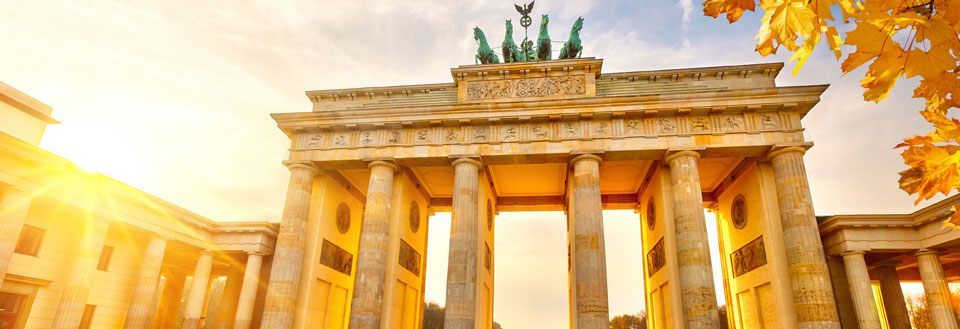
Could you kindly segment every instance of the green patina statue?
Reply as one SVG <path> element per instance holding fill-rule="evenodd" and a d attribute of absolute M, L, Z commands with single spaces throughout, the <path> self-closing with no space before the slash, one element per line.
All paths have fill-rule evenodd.
<path fill-rule="evenodd" d="M 533 8 L 534 2 L 523 6 L 515 5 L 516 9 L 523 16 L 519 24 L 524 27 L 526 35 L 518 47 L 513 38 L 513 25 L 511 20 L 505 20 L 505 36 L 500 48 L 505 63 L 531 62 L 552 60 L 552 41 L 548 32 L 549 19 L 548 15 L 542 15 L 538 37 L 535 41 L 528 38 L 526 32 L 531 23 L 529 15 Z M 584 19 L 579 16 L 571 29 L 568 41 L 564 42 L 557 59 L 573 59 L 582 57 L 583 46 L 580 37 Z M 475 59 L 476 64 L 499 64 L 500 60 L 496 51 L 490 47 L 484 33 L 479 27 L 474 27 L 474 39 L 479 43 Z"/>
<path fill-rule="evenodd" d="M 521 57 L 524 62 L 532 62 L 537 60 L 537 55 L 535 47 L 534 49 L 534 44 L 532 40 L 525 38 L 521 45 Z"/>
<path fill-rule="evenodd" d="M 520 53 L 520 51 L 515 43 L 513 39 L 513 28 L 511 20 L 506 20 L 506 31 L 504 40 L 501 46 L 503 55 L 504 63 L 521 62 L 526 61 L 526 56 Z"/>
<path fill-rule="evenodd" d="M 477 42 L 479 46 L 477 53 L 475 57 L 475 62 L 478 62 L 480 64 L 499 64 L 499 59 L 496 53 L 490 47 L 483 32 L 479 27 L 475 27 L 474 32 L 474 37 Z"/>
<path fill-rule="evenodd" d="M 539 34 L 537 41 L 537 60 L 543 61 L 552 59 L 552 50 L 551 40 L 548 33 L 548 26 L 549 20 L 548 15 L 542 15 Z"/>
<path fill-rule="evenodd" d="M 563 46 L 560 52 L 558 59 L 567 59 L 580 58 L 583 50 L 580 38 L 579 33 L 582 28 L 584 19 L 582 17 L 578 17 L 573 26 L 568 40 Z"/>

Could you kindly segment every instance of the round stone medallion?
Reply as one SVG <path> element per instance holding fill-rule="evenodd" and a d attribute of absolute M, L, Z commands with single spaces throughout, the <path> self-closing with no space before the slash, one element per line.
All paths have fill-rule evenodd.
<path fill-rule="evenodd" d="M 493 210 L 493 206 L 491 200 L 488 199 L 487 204 L 487 226 L 488 230 L 492 230 L 493 224 L 493 219 L 494 215 Z"/>
<path fill-rule="evenodd" d="M 340 233 L 346 233 L 349 231 L 351 223 L 350 208 L 344 203 L 340 203 L 337 208 L 336 221 L 337 228 Z"/>
<path fill-rule="evenodd" d="M 650 230 L 654 229 L 656 221 L 656 212 L 654 200 L 653 198 L 650 198 L 648 202 L 646 214 L 646 224 Z"/>
<path fill-rule="evenodd" d="M 411 204 L 409 212 L 409 222 L 410 228 L 413 233 L 417 233 L 419 229 L 420 225 L 420 212 L 418 202 L 417 204 L 414 200 Z"/>
<path fill-rule="evenodd" d="M 742 229 L 746 225 L 747 217 L 747 208 L 745 200 L 743 195 L 738 195 L 734 200 L 731 206 L 731 216 L 734 227 L 738 229 Z"/>

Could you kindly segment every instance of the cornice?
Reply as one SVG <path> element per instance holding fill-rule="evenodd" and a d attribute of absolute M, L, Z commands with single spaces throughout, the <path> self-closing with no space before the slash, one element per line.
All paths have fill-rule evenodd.
<path fill-rule="evenodd" d="M 255 222 L 215 222 L 212 229 L 213 233 L 240 232 L 259 232 L 276 237 L 279 231 L 279 224 L 274 222 L 259 221 Z"/>
<path fill-rule="evenodd" d="M 845 228 L 858 227 L 916 228 L 938 220 L 944 220 L 952 214 L 951 207 L 960 203 L 960 194 L 958 194 L 908 214 L 864 214 L 821 216 L 822 219 L 819 224 L 821 234 L 825 234 Z"/>
<path fill-rule="evenodd" d="M 4 83 L 0 82 L 0 102 L 8 104 L 16 108 L 49 124 L 61 123 L 50 116 L 52 108 L 48 105 Z"/>
<path fill-rule="evenodd" d="M 766 76 L 776 78 L 785 64 L 781 62 L 771 62 L 769 63 L 763 63 L 738 65 L 686 68 L 641 71 L 621 72 L 601 74 L 600 79 L 613 78 L 630 78 L 640 80 L 659 80 L 662 78 L 671 78 L 675 80 L 681 79 L 685 77 L 690 77 L 697 81 L 701 77 L 714 76 L 719 78 L 742 77 L 758 71 Z"/>
<path fill-rule="evenodd" d="M 385 96 L 389 97 L 395 94 L 399 94 L 428 93 L 434 91 L 445 91 L 450 88 L 455 91 L 456 87 L 455 83 L 450 82 L 446 83 L 422 84 L 389 86 L 334 89 L 306 91 L 305 95 L 314 103 L 325 100 L 355 99 L 363 97 L 371 98 L 377 96 Z"/>
<path fill-rule="evenodd" d="M 821 95 L 830 85 L 799 86 L 745 89 L 738 89 L 714 92 L 693 92 L 662 95 L 605 97 L 595 97 L 565 100 L 520 101 L 496 103 L 473 103 L 438 106 L 369 108 L 354 110 L 283 113 L 270 114 L 281 129 L 289 134 L 297 127 L 311 126 L 322 129 L 333 128 L 338 125 L 348 129 L 364 124 L 375 126 L 385 124 L 384 119 L 404 124 L 422 121 L 427 124 L 442 123 L 436 120 L 413 118 L 427 116 L 435 118 L 456 117 L 445 121 L 471 120 L 470 115 L 479 120 L 498 117 L 523 116 L 527 117 L 539 115 L 548 116 L 561 110 L 572 109 L 582 112 L 589 112 L 596 108 L 633 107 L 642 112 L 679 110 L 692 111 L 715 111 L 717 103 L 754 110 L 759 106 L 770 105 L 785 105 L 796 106 L 802 117 L 818 102 Z M 703 101 L 702 105 L 697 106 L 696 101 Z M 611 109 L 615 112 L 623 109 Z"/>

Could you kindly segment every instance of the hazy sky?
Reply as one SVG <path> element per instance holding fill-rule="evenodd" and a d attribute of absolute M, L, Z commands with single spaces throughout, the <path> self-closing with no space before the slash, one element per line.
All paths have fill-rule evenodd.
<path fill-rule="evenodd" d="M 503 19 L 517 19 L 512 2 L 442 1 L 99 1 L 0 1 L 0 7 L 6 9 L 0 23 L 0 79 L 54 107 L 53 116 L 64 123 L 50 127 L 41 146 L 74 161 L 89 170 L 102 172 L 215 220 L 277 220 L 281 211 L 288 171 L 279 163 L 285 157 L 287 143 L 268 113 L 310 111 L 304 90 L 450 81 L 449 67 L 473 63 L 472 27 L 480 25 L 497 44 L 502 38 Z M 791 77 L 789 64 L 777 81 L 780 85 L 831 84 L 822 101 L 804 120 L 807 136 L 817 144 L 805 157 L 817 214 L 912 212 L 912 199 L 897 188 L 897 172 L 904 168 L 894 146 L 902 137 L 927 130 L 917 113 L 922 104 L 910 98 L 913 83 L 899 83 L 888 101 L 880 105 L 863 102 L 857 82 L 862 71 L 840 77 L 839 66 L 827 51 L 819 49 L 801 73 Z M 763 58 L 752 52 L 759 14 L 749 13 L 736 25 L 704 17 L 699 2 L 655 0 L 647 1 L 539 1 L 534 11 L 535 24 L 542 13 L 550 13 L 553 39 L 564 40 L 575 17 L 584 16 L 584 55 L 603 58 L 605 72 L 785 61 L 785 54 Z M 495 316 L 506 328 L 565 327 L 566 321 L 565 236 L 560 213 L 503 214 L 499 218 L 496 240 L 511 242 L 498 244 Z M 612 315 L 642 311 L 641 257 L 637 216 L 628 213 L 607 213 L 606 230 Z M 449 216 L 441 213 L 432 220 L 427 297 L 441 302 Z"/>

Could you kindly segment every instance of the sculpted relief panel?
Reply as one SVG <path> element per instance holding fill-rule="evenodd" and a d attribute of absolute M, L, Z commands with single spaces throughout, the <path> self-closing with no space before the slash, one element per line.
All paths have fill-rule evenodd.
<path fill-rule="evenodd" d="M 618 116 L 609 116 L 602 118 L 582 118 L 578 120 L 510 119 L 492 119 L 489 123 L 481 124 L 445 125 L 402 127 L 369 130 L 365 129 L 303 133 L 298 136 L 296 149 L 329 149 L 429 145 L 501 143 L 523 143 L 543 141 L 646 137 L 702 135 L 707 134 L 719 135 L 731 133 L 779 131 L 792 128 L 784 123 L 784 116 L 775 112 L 768 113 L 748 112 L 744 113 L 722 113 L 699 115 L 622 117 Z"/>
<path fill-rule="evenodd" d="M 552 77 L 483 81 L 469 81 L 466 90 L 466 99 L 476 101 L 515 98 L 530 98 L 560 96 L 574 96 L 586 94 L 586 80 L 584 76 L 565 76 L 561 77 Z"/>

